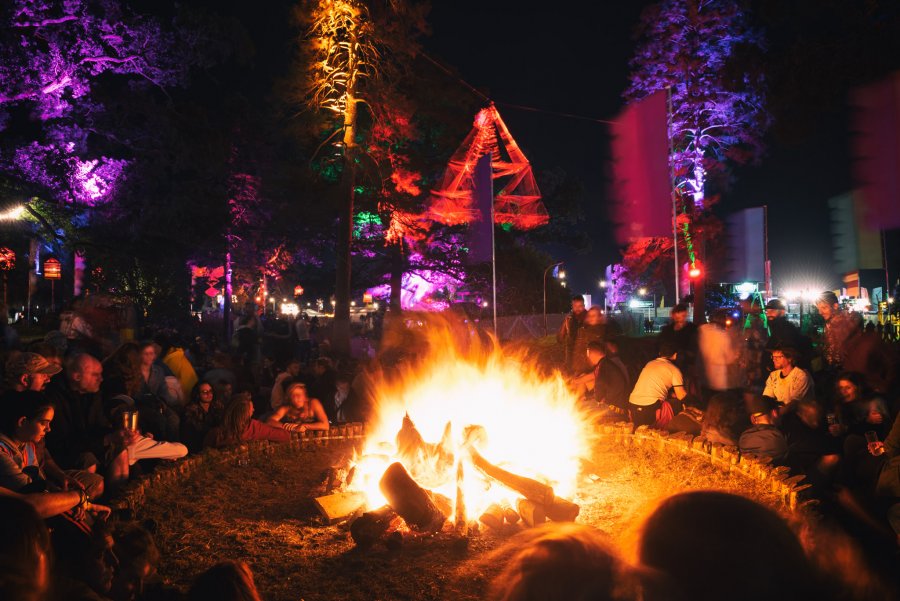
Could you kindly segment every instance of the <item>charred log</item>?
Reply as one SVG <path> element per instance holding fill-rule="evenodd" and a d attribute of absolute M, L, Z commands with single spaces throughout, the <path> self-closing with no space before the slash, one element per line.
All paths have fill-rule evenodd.
<path fill-rule="evenodd" d="M 392 508 L 414 529 L 424 532 L 438 532 L 450 513 L 443 513 L 438 507 L 429 493 L 415 482 L 400 463 L 396 462 L 389 466 L 382 477 L 379 484 L 382 493 Z"/>

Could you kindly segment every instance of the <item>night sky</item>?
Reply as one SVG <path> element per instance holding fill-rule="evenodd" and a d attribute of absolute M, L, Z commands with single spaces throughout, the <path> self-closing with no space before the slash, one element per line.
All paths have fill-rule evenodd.
<path fill-rule="evenodd" d="M 537 171 L 560 167 L 584 181 L 587 228 L 593 239 L 593 249 L 583 256 L 563 248 L 547 249 L 567 262 L 575 290 L 594 293 L 604 266 L 619 259 L 607 214 L 609 141 L 608 125 L 558 116 L 554 112 L 575 114 L 600 119 L 613 119 L 622 106 L 622 96 L 634 47 L 633 32 L 646 1 L 576 3 L 566 10 L 548 8 L 547 3 L 535 4 L 510 1 L 457 0 L 453 2 L 434 2 L 429 19 L 433 34 L 423 41 L 425 51 L 444 63 L 455 67 L 462 78 L 491 97 Z M 806 112 L 812 123 L 808 130 L 784 135 L 781 123 L 767 136 L 767 152 L 759 165 L 734 169 L 734 182 L 714 211 L 722 217 L 738 209 L 766 204 L 769 208 L 769 246 L 776 289 L 804 285 L 838 287 L 838 274 L 834 273 L 827 200 L 852 188 L 847 86 L 838 81 L 833 88 L 824 90 L 825 99 Z M 796 18 L 805 13 L 798 2 L 769 32 L 771 54 L 809 38 L 812 45 L 828 31 L 811 29 L 818 24 Z M 896 275 L 900 256 L 896 235 L 889 238 L 888 250 Z M 823 29 L 840 22 L 838 12 L 821 17 Z M 849 39 L 865 39 L 866 31 L 842 32 Z M 547 112 L 531 112 L 511 107 L 503 103 L 530 106 Z M 786 111 L 776 110 L 776 116 L 805 110 L 795 106 Z"/>

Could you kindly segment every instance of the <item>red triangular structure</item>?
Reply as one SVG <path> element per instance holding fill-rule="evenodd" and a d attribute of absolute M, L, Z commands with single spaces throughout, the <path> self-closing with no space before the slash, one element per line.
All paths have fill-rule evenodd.
<path fill-rule="evenodd" d="M 432 191 L 433 198 L 429 212 L 430 218 L 448 225 L 476 222 L 479 218 L 474 196 L 475 185 L 474 176 L 476 164 L 481 156 L 490 153 L 492 158 L 493 180 L 505 180 L 495 197 L 494 222 L 500 224 L 509 224 L 519 229 L 530 229 L 547 223 L 549 218 L 534 178 L 530 164 L 524 154 L 513 139 L 495 107 L 491 105 L 478 113 L 472 130 L 451 158 L 439 188 Z"/>

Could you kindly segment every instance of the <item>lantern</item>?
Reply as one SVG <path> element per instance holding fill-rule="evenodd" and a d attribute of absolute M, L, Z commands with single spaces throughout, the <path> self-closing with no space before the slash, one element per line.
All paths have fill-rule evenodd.
<path fill-rule="evenodd" d="M 296 285 L 294 289 L 294 295 L 295 297 L 302 296 L 304 292 L 304 288 L 300 285 Z"/>
<path fill-rule="evenodd" d="M 44 270 L 44 278 L 50 280 L 56 280 L 61 279 L 61 262 L 53 257 L 47 259 L 44 263 L 43 272 Z"/>
<path fill-rule="evenodd" d="M 0 247 L 0 270 L 5 271 L 13 270 L 15 267 L 16 254 L 12 249 L 5 247 Z"/>

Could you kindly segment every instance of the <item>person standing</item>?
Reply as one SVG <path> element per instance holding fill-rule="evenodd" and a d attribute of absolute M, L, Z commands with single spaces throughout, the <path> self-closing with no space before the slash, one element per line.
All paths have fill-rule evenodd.
<path fill-rule="evenodd" d="M 577 295 L 572 298 L 571 305 L 571 312 L 567 314 L 557 334 L 557 342 L 564 344 L 565 354 L 565 368 L 567 372 L 572 373 L 574 366 L 575 358 L 574 353 L 578 332 L 585 322 L 586 314 L 584 298 L 580 295 Z"/>

